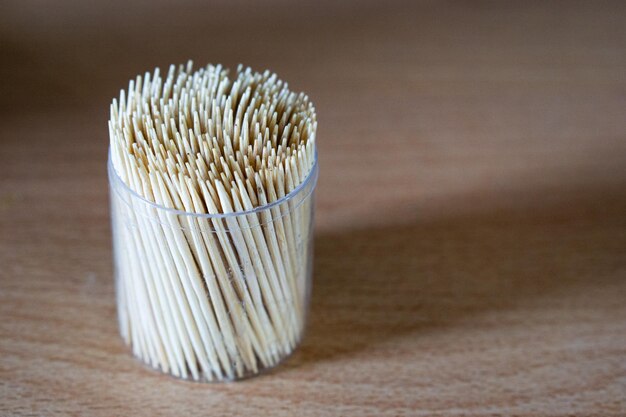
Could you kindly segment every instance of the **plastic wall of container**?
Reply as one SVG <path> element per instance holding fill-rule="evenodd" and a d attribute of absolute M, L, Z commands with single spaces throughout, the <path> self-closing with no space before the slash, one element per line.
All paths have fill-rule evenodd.
<path fill-rule="evenodd" d="M 180 378 L 201 381 L 231 381 L 252 376 L 277 365 L 292 353 L 303 337 L 311 290 L 313 245 L 314 195 L 318 174 L 317 158 L 312 169 L 303 183 L 288 194 L 272 203 L 252 210 L 218 215 L 199 214 L 170 209 L 147 200 L 135 192 L 119 177 L 110 160 L 108 164 L 117 304 L 120 332 L 136 357 L 153 368 Z"/>

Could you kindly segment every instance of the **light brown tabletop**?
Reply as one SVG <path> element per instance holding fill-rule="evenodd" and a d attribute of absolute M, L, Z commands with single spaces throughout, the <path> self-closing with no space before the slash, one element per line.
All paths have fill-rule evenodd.
<path fill-rule="evenodd" d="M 624 416 L 626 411 L 626 10 L 623 2 L 277 2 L 176 2 L 50 2 L 8 1 L 0 10 L 0 415 L 75 416 L 457 416 Z M 298 353 L 271 373 L 236 384 L 187 383 L 149 370 L 132 357 L 118 335 L 115 309 L 106 170 L 108 104 L 135 74 L 189 58 L 201 66 L 211 61 L 276 71 L 295 90 L 308 92 L 318 109 L 321 173 L 317 195 L 314 288 L 308 333 Z"/>

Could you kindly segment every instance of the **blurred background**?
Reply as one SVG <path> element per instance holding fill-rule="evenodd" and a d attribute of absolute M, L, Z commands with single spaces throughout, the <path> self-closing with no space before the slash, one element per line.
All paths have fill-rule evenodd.
<path fill-rule="evenodd" d="M 233 68 L 239 63 L 276 72 L 296 90 L 308 92 L 319 111 L 323 189 L 345 190 L 358 191 L 359 204 L 350 204 L 354 193 L 330 192 L 320 203 L 333 213 L 321 223 L 336 226 L 356 221 L 355 212 L 367 212 L 368 223 L 382 210 L 399 210 L 410 216 L 416 205 L 448 205 L 448 200 L 480 194 L 471 204 L 483 204 L 483 193 L 503 195 L 520 188 L 560 194 L 564 187 L 594 186 L 597 181 L 622 184 L 625 142 L 624 93 L 625 13 L 620 2 L 591 4 L 563 2 L 423 2 L 405 1 L 369 2 L 210 1 L 157 2 L 127 1 L 87 2 L 3 1 L 0 15 L 3 142 L 5 152 L 16 147 L 33 147 L 38 140 L 55 143 L 72 153 L 89 146 L 104 165 L 108 104 L 135 75 L 192 59 L 197 66 L 218 62 Z M 91 175 L 102 175 L 102 171 L 90 170 Z"/>
<path fill-rule="evenodd" d="M 130 397 L 123 382 L 85 391 L 71 401 L 52 388 L 38 387 L 52 369 L 74 384 L 88 383 L 96 376 L 76 362 L 71 371 L 47 362 L 36 369 L 29 358 L 87 358 L 90 367 L 104 373 L 111 365 L 131 374 L 136 367 L 116 336 L 106 175 L 108 104 L 135 75 L 192 59 L 197 67 L 218 62 L 234 69 L 238 63 L 275 72 L 296 91 L 305 91 L 317 106 L 321 175 L 318 187 L 315 285 L 309 334 L 300 352 L 262 387 L 235 388 L 227 395 L 272 395 L 279 386 L 285 395 L 275 400 L 287 408 L 296 397 L 305 416 L 339 411 L 339 405 L 357 414 L 395 415 L 420 409 L 443 412 L 462 409 L 480 416 L 492 411 L 540 415 L 556 410 L 582 415 L 597 410 L 616 416 L 625 410 L 626 306 L 626 3 L 618 1 L 579 2 L 421 1 L 108 1 L 104 2 L 4 0 L 0 6 L 0 205 L 1 361 L 13 405 L 27 394 L 48 406 L 63 398 L 77 409 L 104 399 L 139 413 L 145 400 Z M 203 404 L 185 386 L 172 389 L 193 407 Z M 249 408 L 264 411 L 267 404 L 252 397 Z M 63 326 L 62 334 L 47 326 L 51 317 Z M 142 394 L 156 405 L 162 398 L 148 390 Z M 137 371 L 136 380 L 148 385 L 150 375 Z M 213 388 L 218 402 L 224 388 Z M 65 321 L 70 312 L 82 318 Z"/>

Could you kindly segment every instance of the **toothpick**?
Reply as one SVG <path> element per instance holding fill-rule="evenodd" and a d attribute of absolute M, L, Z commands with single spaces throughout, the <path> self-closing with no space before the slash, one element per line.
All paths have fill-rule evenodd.
<path fill-rule="evenodd" d="M 302 336 L 309 286 L 309 245 L 312 216 L 311 198 L 313 184 L 298 188 L 313 175 L 315 160 L 316 111 L 306 95 L 293 93 L 284 82 L 268 70 L 260 74 L 240 65 L 232 78 L 222 65 L 209 65 L 194 71 L 191 61 L 185 65 L 171 66 L 163 79 L 159 70 L 134 78 L 111 104 L 109 124 L 114 251 L 117 268 L 116 286 L 120 332 L 136 356 L 163 372 L 196 380 L 230 380 L 252 375 L 279 362 L 293 351 Z"/>

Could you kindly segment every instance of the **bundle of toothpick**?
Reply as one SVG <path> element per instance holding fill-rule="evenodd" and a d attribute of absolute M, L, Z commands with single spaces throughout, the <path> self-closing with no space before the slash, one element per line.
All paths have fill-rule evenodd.
<path fill-rule="evenodd" d="M 110 174 L 118 311 L 121 334 L 137 356 L 162 372 L 196 380 L 230 380 L 252 375 L 273 366 L 292 352 L 302 336 L 308 298 L 312 211 L 310 194 L 315 184 L 308 184 L 316 169 L 315 133 L 317 124 L 314 107 L 306 95 L 290 92 L 287 85 L 270 72 L 258 73 L 240 66 L 232 79 L 223 67 L 210 65 L 194 71 L 191 64 L 171 67 L 164 80 L 157 70 L 135 78 L 111 105 L 110 130 Z"/>

